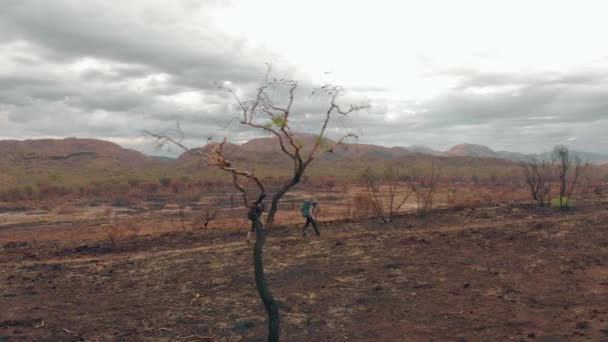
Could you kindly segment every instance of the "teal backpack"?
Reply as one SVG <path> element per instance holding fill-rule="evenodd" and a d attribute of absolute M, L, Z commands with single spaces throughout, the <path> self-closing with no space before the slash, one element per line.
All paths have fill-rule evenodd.
<path fill-rule="evenodd" d="M 312 205 L 312 202 L 308 200 L 307 200 L 305 201 L 304 201 L 301 207 L 301 212 L 303 217 L 308 217 L 310 213 L 310 209 Z"/>

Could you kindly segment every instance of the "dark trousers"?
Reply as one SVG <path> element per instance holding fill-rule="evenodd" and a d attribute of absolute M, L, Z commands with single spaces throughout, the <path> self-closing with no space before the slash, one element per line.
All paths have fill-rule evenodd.
<path fill-rule="evenodd" d="M 303 235 L 306 235 L 306 230 L 311 223 L 318 237 L 320 234 L 316 222 L 313 217 L 309 215 L 309 216 L 306 217 L 306 222 L 304 227 L 302 231 Z"/>

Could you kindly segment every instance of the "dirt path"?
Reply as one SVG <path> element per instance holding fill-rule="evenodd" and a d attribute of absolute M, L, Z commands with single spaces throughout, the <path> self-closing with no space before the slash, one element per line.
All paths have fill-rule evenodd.
<path fill-rule="evenodd" d="M 220 252 L 228 252 L 234 249 L 241 249 L 243 245 L 248 246 L 244 240 L 223 242 L 193 247 L 179 247 L 172 249 L 151 252 L 147 250 L 131 251 L 119 254 L 109 254 L 94 256 L 72 256 L 68 259 L 64 258 L 51 258 L 40 260 L 19 261 L 12 264 L 23 266 L 23 265 L 64 263 L 71 264 L 75 263 L 100 262 L 111 262 L 129 259 L 133 260 L 172 257 L 180 255 L 211 251 Z M 384 231 L 385 236 L 397 235 L 401 237 L 424 235 L 442 232 L 473 231 L 496 228 L 496 223 L 492 222 L 478 224 L 457 225 L 453 224 L 420 228 L 413 228 L 406 230 L 392 227 Z M 565 220 L 562 216 L 545 218 L 531 217 L 517 218 L 503 224 L 505 228 L 537 225 L 541 224 L 545 225 L 558 223 Z M 366 227 L 356 223 L 349 224 L 351 231 L 332 233 L 331 239 L 357 239 L 371 235 Z M 268 245 L 278 242 L 301 240 L 300 235 L 277 238 L 270 237 L 266 240 Z M 577 221 L 589 217 L 588 213 L 577 213 L 567 216 L 567 221 Z M 608 212 L 597 211 L 597 215 L 605 214 L 608 218 Z M 297 226 L 291 229 L 297 231 Z M 5 263 L 7 267 L 12 263 Z M 314 246 L 315 242 L 309 242 Z"/>

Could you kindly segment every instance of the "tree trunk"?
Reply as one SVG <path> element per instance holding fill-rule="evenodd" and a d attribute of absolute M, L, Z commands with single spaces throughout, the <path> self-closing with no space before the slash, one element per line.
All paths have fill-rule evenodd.
<path fill-rule="evenodd" d="M 265 230 L 258 217 L 255 223 L 256 239 L 253 256 L 254 260 L 255 280 L 258 293 L 262 301 L 268 316 L 268 342 L 279 342 L 279 310 L 275 300 L 268 289 L 264 273 L 263 258 L 263 247 L 265 240 Z"/>
<path fill-rule="evenodd" d="M 303 170 L 296 173 L 289 183 L 285 184 L 273 197 L 271 203 L 271 207 L 268 214 L 266 221 L 267 226 L 270 227 L 274 224 L 274 217 L 278 209 L 278 204 L 283 195 L 291 189 L 294 185 L 298 183 L 302 175 L 304 170 Z"/>

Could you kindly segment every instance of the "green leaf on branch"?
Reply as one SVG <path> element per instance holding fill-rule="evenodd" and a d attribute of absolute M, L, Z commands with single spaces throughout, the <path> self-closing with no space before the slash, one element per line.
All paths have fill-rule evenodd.
<path fill-rule="evenodd" d="M 286 119 L 284 115 L 278 115 L 273 117 L 272 116 L 271 122 L 272 120 L 272 124 L 278 127 L 282 127 L 285 126 L 286 122 Z"/>

